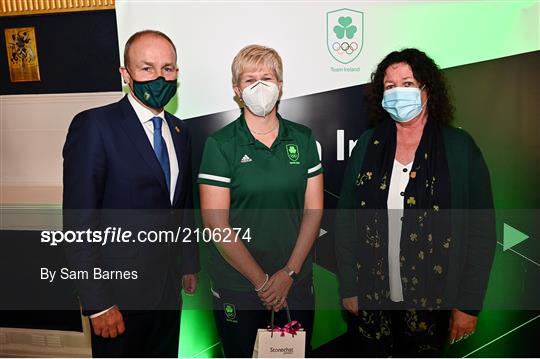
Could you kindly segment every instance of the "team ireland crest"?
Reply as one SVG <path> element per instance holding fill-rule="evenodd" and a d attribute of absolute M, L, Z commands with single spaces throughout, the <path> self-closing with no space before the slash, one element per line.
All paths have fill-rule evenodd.
<path fill-rule="evenodd" d="M 328 12 L 326 17 L 327 21 L 327 46 L 330 53 L 334 59 L 343 64 L 348 64 L 357 58 L 361 51 L 363 46 L 364 28 L 364 14 L 360 11 L 345 8 Z"/>
<path fill-rule="evenodd" d="M 226 316 L 227 320 L 231 321 L 235 319 L 236 317 L 236 310 L 234 305 L 229 303 L 224 303 L 223 308 L 224 306 L 224 312 Z"/>
<path fill-rule="evenodd" d="M 299 158 L 299 153 L 298 146 L 295 144 L 287 144 L 286 146 L 287 154 L 291 162 L 297 162 Z"/>

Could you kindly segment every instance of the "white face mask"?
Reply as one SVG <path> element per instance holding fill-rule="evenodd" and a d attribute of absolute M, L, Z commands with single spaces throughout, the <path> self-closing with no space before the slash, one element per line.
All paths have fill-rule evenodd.
<path fill-rule="evenodd" d="M 266 81 L 257 81 L 256 83 L 245 88 L 242 92 L 242 99 L 253 114 L 257 116 L 263 117 L 272 111 L 277 102 L 279 95 L 279 88 L 275 83 Z"/>

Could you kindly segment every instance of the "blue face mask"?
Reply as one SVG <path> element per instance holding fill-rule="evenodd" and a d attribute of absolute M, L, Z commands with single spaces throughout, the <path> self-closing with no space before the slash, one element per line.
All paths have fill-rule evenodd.
<path fill-rule="evenodd" d="M 421 91 L 419 88 L 405 87 L 396 87 L 391 89 L 384 91 L 383 95 L 382 106 L 390 115 L 395 121 L 402 123 L 409 122 L 421 113 L 423 107 L 421 99 Z"/>

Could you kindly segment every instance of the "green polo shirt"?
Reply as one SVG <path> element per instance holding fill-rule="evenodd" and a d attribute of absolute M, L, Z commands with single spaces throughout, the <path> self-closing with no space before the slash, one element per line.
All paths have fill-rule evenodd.
<path fill-rule="evenodd" d="M 230 207 L 229 220 L 232 227 L 242 228 L 243 232 L 249 227 L 250 240 L 242 239 L 247 248 L 265 272 L 271 275 L 286 265 L 295 245 L 300 227 L 308 178 L 316 176 L 323 172 L 314 137 L 310 129 L 302 125 L 288 121 L 279 116 L 279 134 L 270 148 L 255 139 L 247 127 L 244 117 L 242 114 L 238 119 L 210 136 L 206 142 L 198 176 L 197 183 L 230 188 Z M 245 291 L 253 291 L 253 285 L 222 258 L 216 247 L 212 245 L 210 251 L 211 264 L 209 269 L 213 284 L 217 288 Z M 311 275 L 312 267 L 311 254 L 306 260 L 298 277 L 299 279 Z"/>

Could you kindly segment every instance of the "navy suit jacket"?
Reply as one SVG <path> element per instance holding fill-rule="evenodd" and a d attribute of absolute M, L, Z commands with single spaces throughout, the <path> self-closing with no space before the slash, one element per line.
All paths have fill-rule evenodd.
<path fill-rule="evenodd" d="M 64 162 L 63 195 L 64 230 L 103 230 L 109 226 L 133 231 L 132 239 L 140 230 L 175 230 L 179 227 L 192 227 L 193 202 L 191 156 L 191 141 L 189 129 L 183 122 L 169 113 L 164 114 L 171 133 L 178 162 L 179 172 L 172 205 L 163 171 L 140 121 L 126 96 L 116 103 L 82 112 L 76 115 L 70 126 L 63 151 Z M 122 309 L 172 309 L 180 304 L 181 275 L 198 272 L 199 266 L 197 243 L 109 243 L 105 245 L 84 242 L 65 245 L 69 269 L 89 271 L 90 279 L 75 281 L 84 314 L 99 312 L 116 304 Z M 105 270 L 136 271 L 138 279 L 92 280 L 95 267 Z"/>

